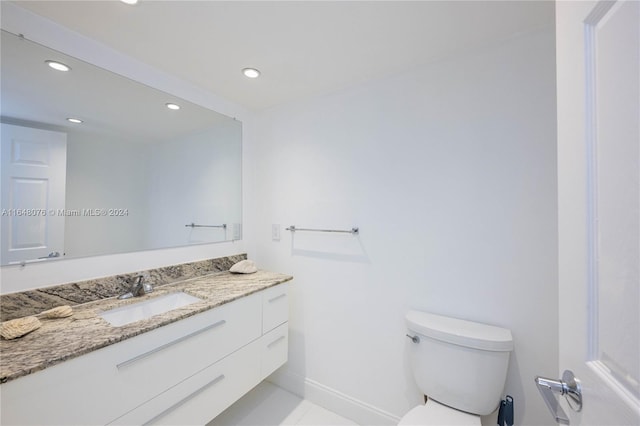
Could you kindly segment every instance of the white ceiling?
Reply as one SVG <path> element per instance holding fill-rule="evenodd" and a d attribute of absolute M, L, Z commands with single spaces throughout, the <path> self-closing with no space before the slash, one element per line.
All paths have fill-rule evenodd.
<path fill-rule="evenodd" d="M 211 91 L 246 108 L 258 110 L 307 97 L 330 92 L 364 81 L 410 69 L 458 51 L 477 48 L 524 33 L 552 26 L 554 22 L 554 3 L 550 1 L 391 1 L 357 2 L 339 1 L 248 2 L 240 1 L 157 1 L 141 0 L 135 7 L 116 1 L 18 1 L 19 5 L 146 63 Z M 256 67 L 263 72 L 258 80 L 249 80 L 240 73 L 243 67 Z"/>

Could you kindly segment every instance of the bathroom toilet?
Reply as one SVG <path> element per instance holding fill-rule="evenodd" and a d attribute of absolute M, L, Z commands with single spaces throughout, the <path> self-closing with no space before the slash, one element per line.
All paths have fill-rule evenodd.
<path fill-rule="evenodd" d="M 422 393 L 428 396 L 427 404 L 414 407 L 401 420 L 399 425 L 464 426 L 481 425 L 480 416 L 491 414 L 499 405 L 505 385 L 510 353 L 513 349 L 513 342 L 510 330 L 489 325 L 417 311 L 409 311 L 406 316 L 406 321 L 409 332 L 408 336 L 414 341 L 410 345 L 410 361 L 415 380 Z"/>

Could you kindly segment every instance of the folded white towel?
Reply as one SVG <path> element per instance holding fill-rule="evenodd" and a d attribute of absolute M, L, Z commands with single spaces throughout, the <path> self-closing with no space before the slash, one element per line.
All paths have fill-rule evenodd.
<path fill-rule="evenodd" d="M 229 270 L 231 273 L 248 274 L 254 273 L 258 270 L 254 262 L 250 260 L 243 260 L 238 262 L 232 266 Z"/>

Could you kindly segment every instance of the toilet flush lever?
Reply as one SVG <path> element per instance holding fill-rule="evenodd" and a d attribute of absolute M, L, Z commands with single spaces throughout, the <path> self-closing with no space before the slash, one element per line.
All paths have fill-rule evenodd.
<path fill-rule="evenodd" d="M 412 340 L 413 343 L 420 343 L 420 338 L 417 336 L 412 336 L 408 334 L 405 336 Z"/>
<path fill-rule="evenodd" d="M 561 380 L 548 379 L 540 376 L 536 377 L 535 382 L 549 410 L 557 422 L 569 425 L 569 419 L 563 409 L 559 404 L 554 394 L 555 393 L 565 396 L 570 407 L 576 412 L 580 412 L 582 408 L 582 397 L 580 381 L 574 376 L 573 372 L 569 370 L 565 370 Z"/>

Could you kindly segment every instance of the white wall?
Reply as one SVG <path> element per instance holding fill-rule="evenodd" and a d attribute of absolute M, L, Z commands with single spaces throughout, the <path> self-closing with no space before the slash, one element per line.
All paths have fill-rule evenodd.
<path fill-rule="evenodd" d="M 149 246 L 144 240 L 148 214 L 146 178 L 147 170 L 148 147 L 142 144 L 122 143 L 112 139 L 102 140 L 88 140 L 79 134 L 69 133 L 67 147 L 67 164 L 66 209 L 70 210 L 97 209 L 126 209 L 128 214 L 120 216 L 72 216 L 65 218 L 65 255 L 69 257 L 87 256 L 108 253 L 117 253 L 135 251 Z"/>
<path fill-rule="evenodd" d="M 363 422 L 392 422 L 421 401 L 407 364 L 404 316 L 408 309 L 419 309 L 511 328 L 515 342 L 505 392 L 515 397 L 516 425 L 548 425 L 551 419 L 532 381 L 536 374 L 557 374 L 557 313 L 556 182 L 554 34 L 551 29 L 542 33 L 521 37 L 484 50 L 458 54 L 438 63 L 319 98 L 269 110 L 259 115 L 247 133 L 248 225 L 253 257 L 262 268 L 293 274 L 289 364 L 273 380 Z M 360 226 L 360 236 L 296 232 L 295 236 L 283 228 L 289 225 L 342 229 Z M 282 224 L 281 241 L 271 241 L 271 224 Z M 484 424 L 495 424 L 495 416 L 484 419 Z"/>
<path fill-rule="evenodd" d="M 242 223 L 242 180 L 240 163 L 242 163 L 241 130 L 241 123 L 230 120 L 218 123 L 213 129 L 204 132 L 187 136 L 181 140 L 162 143 L 155 147 L 149 154 L 149 170 L 148 185 L 149 211 L 146 240 L 149 245 L 158 247 L 207 241 L 220 241 L 229 240 L 234 237 L 234 224 Z M 216 225 L 227 224 L 227 228 L 186 228 L 185 225 L 191 223 L 206 225 Z"/>
<path fill-rule="evenodd" d="M 81 211 L 85 209 L 126 209 L 126 214 L 113 216 L 70 216 L 65 219 L 65 255 L 69 257 L 92 256 L 107 253 L 122 253 L 142 250 L 149 247 L 174 247 L 189 244 L 229 240 L 233 237 L 234 224 L 242 224 L 241 128 L 242 123 L 226 119 L 207 131 L 186 136 L 178 140 L 159 142 L 152 145 L 128 141 L 120 143 L 116 138 L 94 139 L 97 137 L 72 132 L 68 133 L 66 209 Z M 185 224 L 193 223 L 202 224 L 228 224 L 228 228 L 185 228 Z"/>

